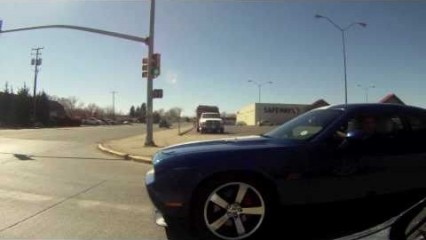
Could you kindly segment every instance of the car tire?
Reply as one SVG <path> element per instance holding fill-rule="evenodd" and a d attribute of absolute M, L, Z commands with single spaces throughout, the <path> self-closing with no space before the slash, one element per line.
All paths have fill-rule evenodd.
<path fill-rule="evenodd" d="M 192 222 L 195 223 L 196 233 L 201 239 L 240 240 L 257 239 L 269 230 L 267 228 L 272 226 L 273 212 L 276 205 L 273 200 L 272 195 L 267 189 L 270 189 L 253 177 L 233 176 L 234 177 L 219 178 L 212 180 L 200 187 L 194 198 L 192 213 Z"/>

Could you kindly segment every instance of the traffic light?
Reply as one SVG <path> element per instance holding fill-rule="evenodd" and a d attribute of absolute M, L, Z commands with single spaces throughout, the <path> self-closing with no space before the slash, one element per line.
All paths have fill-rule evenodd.
<path fill-rule="evenodd" d="M 150 67 L 151 65 L 151 70 L 150 70 L 153 77 L 154 78 L 158 77 L 160 74 L 161 56 L 160 54 L 156 53 L 152 56 Z"/>
<path fill-rule="evenodd" d="M 147 78 L 148 76 L 148 58 L 143 58 L 142 63 L 142 76 L 143 78 Z"/>
<path fill-rule="evenodd" d="M 156 53 L 152 55 L 152 59 L 150 60 L 147 58 L 143 58 L 142 65 L 142 77 L 147 78 L 148 76 L 148 69 L 153 79 L 159 76 L 160 74 L 161 54 Z"/>
<path fill-rule="evenodd" d="M 152 96 L 152 98 L 163 98 L 163 89 L 153 89 Z"/>

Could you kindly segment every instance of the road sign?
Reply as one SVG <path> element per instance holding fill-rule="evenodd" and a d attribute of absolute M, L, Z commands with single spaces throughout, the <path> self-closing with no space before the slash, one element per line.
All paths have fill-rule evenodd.
<path fill-rule="evenodd" d="M 163 98 L 163 89 L 153 89 L 152 96 L 154 98 Z"/>

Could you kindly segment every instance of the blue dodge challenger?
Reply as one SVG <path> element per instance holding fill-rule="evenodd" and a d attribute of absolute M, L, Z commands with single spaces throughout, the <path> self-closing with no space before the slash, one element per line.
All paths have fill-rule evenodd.
<path fill-rule="evenodd" d="M 164 148 L 153 156 L 153 169 L 146 174 L 145 181 L 150 198 L 158 211 L 157 224 L 164 225 L 183 220 L 195 228 L 202 237 L 217 239 L 244 239 L 253 238 L 265 231 L 274 218 L 277 207 L 297 204 L 328 203 L 407 191 L 426 189 L 426 110 L 416 107 L 388 104 L 350 104 L 332 106 L 316 109 L 303 114 L 263 135 L 208 141 L 193 142 Z"/>

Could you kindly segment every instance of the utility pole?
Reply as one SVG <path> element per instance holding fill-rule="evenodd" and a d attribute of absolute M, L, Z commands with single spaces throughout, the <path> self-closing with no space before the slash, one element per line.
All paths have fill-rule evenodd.
<path fill-rule="evenodd" d="M 38 68 L 42 63 L 42 59 L 38 56 L 41 56 L 41 54 L 40 50 L 44 49 L 44 47 L 39 47 L 35 48 L 32 48 L 32 56 L 33 55 L 36 57 L 31 59 L 31 65 L 34 65 L 34 77 L 33 96 L 33 123 L 36 123 L 37 117 L 36 113 L 37 109 L 37 103 L 36 99 L 37 95 L 37 78 L 39 70 Z M 35 52 L 35 54 L 33 52 L 34 50 Z"/>
<path fill-rule="evenodd" d="M 153 138 L 153 78 L 154 78 L 152 69 L 152 64 L 148 64 L 147 87 L 147 102 L 146 125 L 146 133 L 145 146 L 155 146 Z M 151 62 L 153 58 L 154 48 L 154 32 L 155 10 L 155 0 L 151 0 L 150 17 L 150 25 L 148 41 L 148 58 Z"/>
<path fill-rule="evenodd" d="M 117 92 L 118 91 L 113 91 L 111 92 L 112 96 L 112 115 L 114 121 L 115 119 L 115 95 Z"/>

